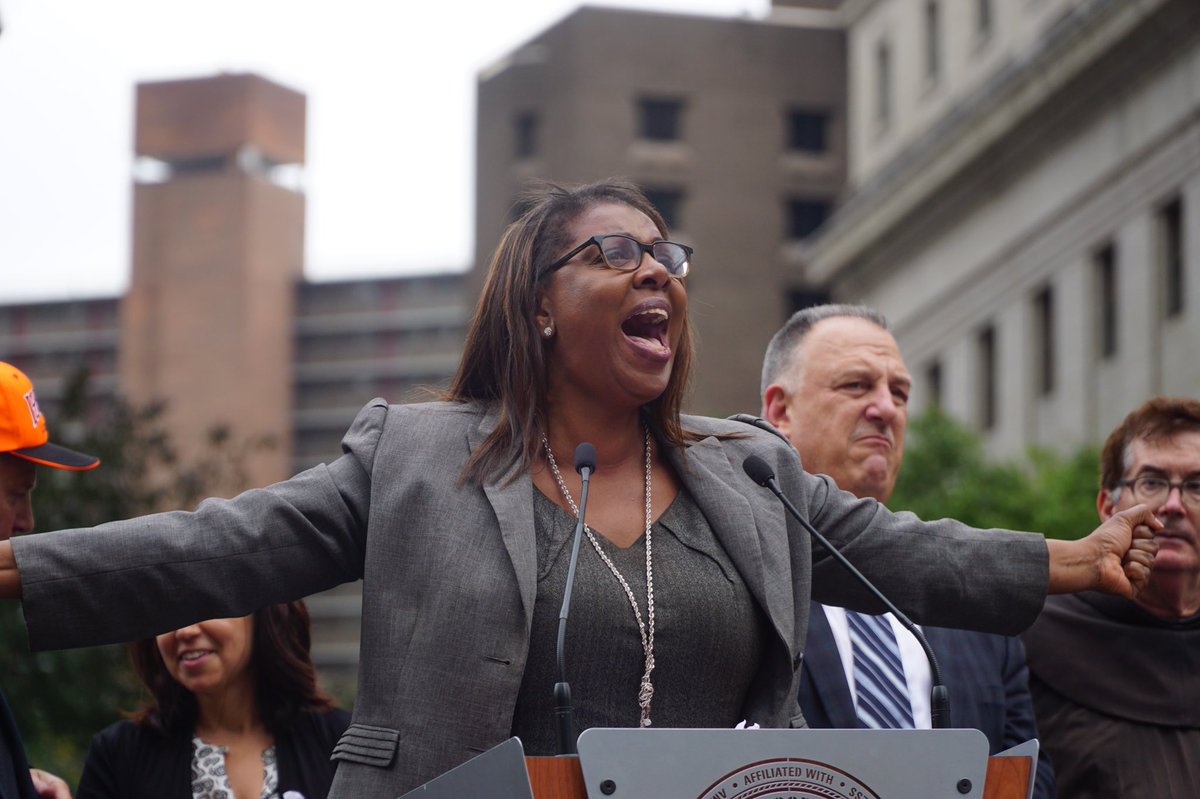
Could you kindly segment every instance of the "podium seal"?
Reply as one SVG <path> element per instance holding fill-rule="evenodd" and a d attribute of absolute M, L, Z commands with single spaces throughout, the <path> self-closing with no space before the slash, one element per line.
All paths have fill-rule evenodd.
<path fill-rule="evenodd" d="M 726 775 L 705 790 L 697 799 L 880 799 L 876 793 L 852 775 L 819 761 L 786 758 L 766 760 L 746 765 Z"/>

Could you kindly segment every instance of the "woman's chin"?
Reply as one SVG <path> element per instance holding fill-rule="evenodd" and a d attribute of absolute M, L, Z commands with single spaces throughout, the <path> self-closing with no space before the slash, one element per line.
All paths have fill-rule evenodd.
<path fill-rule="evenodd" d="M 651 403 L 660 398 L 669 385 L 670 373 L 668 369 L 663 375 L 639 375 L 640 379 L 628 383 L 627 394 L 633 398 L 632 404 L 641 407 Z"/>
<path fill-rule="evenodd" d="M 219 690 L 220 686 L 220 682 L 210 677 L 203 675 L 194 675 L 177 681 L 187 690 L 191 693 L 197 696 L 202 696 Z"/>

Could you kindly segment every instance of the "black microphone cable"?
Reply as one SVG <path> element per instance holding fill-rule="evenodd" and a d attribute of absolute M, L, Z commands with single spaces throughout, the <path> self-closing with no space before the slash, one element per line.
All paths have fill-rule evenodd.
<path fill-rule="evenodd" d="M 588 497 L 590 475 L 595 471 L 597 458 L 594 446 L 586 442 L 578 445 L 575 452 L 575 469 L 582 479 L 582 487 L 577 520 L 562 603 L 559 615 L 556 650 L 559 679 L 554 688 L 556 722 L 560 755 L 577 755 L 577 737 L 575 730 L 572 701 L 569 684 L 566 678 L 565 651 L 565 636 L 572 592 L 585 522 L 585 514 Z"/>

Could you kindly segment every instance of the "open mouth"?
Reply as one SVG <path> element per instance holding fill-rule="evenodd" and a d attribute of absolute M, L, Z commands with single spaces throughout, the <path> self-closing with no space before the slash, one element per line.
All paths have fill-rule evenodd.
<path fill-rule="evenodd" d="M 621 326 L 622 331 L 630 338 L 645 343 L 655 350 L 669 352 L 668 329 L 670 314 L 666 309 L 659 307 L 648 307 L 637 311 L 625 319 Z"/>
<path fill-rule="evenodd" d="M 182 662 L 193 662 L 199 660 L 212 653 L 208 650 L 194 650 L 186 652 L 179 657 Z"/>

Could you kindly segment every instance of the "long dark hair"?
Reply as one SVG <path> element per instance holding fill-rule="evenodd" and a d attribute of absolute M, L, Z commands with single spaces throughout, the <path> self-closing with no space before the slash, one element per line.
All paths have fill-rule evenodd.
<path fill-rule="evenodd" d="M 274 735 L 283 734 L 301 713 L 325 710 L 333 706 L 332 700 L 320 687 L 311 658 L 310 618 L 304 602 L 298 601 L 268 606 L 254 613 L 250 663 L 256 703 L 264 725 Z M 129 645 L 134 671 L 151 694 L 151 700 L 131 716 L 135 723 L 167 734 L 192 732 L 197 721 L 198 707 L 195 696 L 172 677 L 164 664 L 155 638 L 148 638 Z"/>
<path fill-rule="evenodd" d="M 482 292 L 470 324 L 459 369 L 444 398 L 454 401 L 491 403 L 499 407 L 499 421 L 495 429 L 469 459 L 463 474 L 464 481 L 480 484 L 496 480 L 513 467 L 528 468 L 538 457 L 548 390 L 546 352 L 535 321 L 540 273 L 557 255 L 578 242 L 567 241 L 568 228 L 579 215 L 595 205 L 614 202 L 627 205 L 647 215 L 664 239 L 670 237 L 665 220 L 636 185 L 623 180 L 611 179 L 583 185 L 568 185 L 545 182 L 534 184 L 519 200 L 522 213 L 505 231 L 491 261 Z M 681 428 L 680 409 L 690 380 L 695 351 L 690 323 L 685 317 L 668 385 L 662 394 L 642 409 L 649 420 L 671 444 L 682 448 L 692 437 Z"/>

